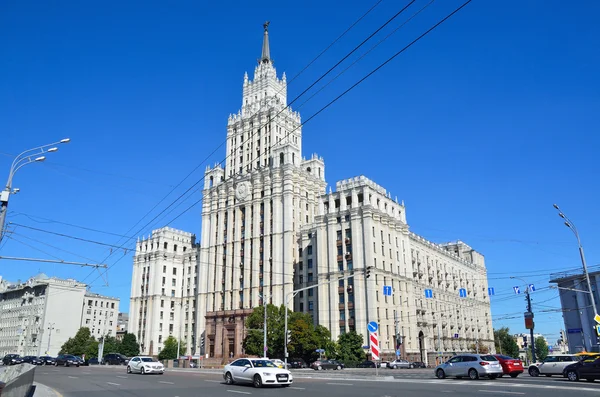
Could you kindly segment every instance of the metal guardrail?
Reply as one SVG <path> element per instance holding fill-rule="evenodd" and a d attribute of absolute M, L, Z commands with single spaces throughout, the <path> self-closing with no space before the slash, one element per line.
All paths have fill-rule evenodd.
<path fill-rule="evenodd" d="M 0 372 L 0 397 L 30 397 L 32 393 L 35 371 L 36 366 L 29 364 L 19 364 L 13 366 L 5 367 L 4 371 Z"/>

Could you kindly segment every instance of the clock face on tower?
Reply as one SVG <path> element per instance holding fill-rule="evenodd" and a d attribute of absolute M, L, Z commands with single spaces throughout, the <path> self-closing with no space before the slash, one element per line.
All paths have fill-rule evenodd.
<path fill-rule="evenodd" d="M 250 192 L 251 187 L 249 182 L 246 181 L 238 183 L 235 191 L 236 197 L 237 200 L 244 201 L 248 196 Z"/>

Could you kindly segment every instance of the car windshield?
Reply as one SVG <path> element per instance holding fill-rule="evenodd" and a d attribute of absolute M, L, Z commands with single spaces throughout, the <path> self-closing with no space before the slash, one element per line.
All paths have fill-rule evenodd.
<path fill-rule="evenodd" d="M 482 360 L 487 361 L 499 361 L 492 355 L 484 355 L 480 356 Z"/>
<path fill-rule="evenodd" d="M 146 362 L 154 362 L 154 359 L 153 359 L 149 357 L 145 357 L 141 358 L 141 361 Z"/>
<path fill-rule="evenodd" d="M 498 357 L 505 360 L 513 360 L 513 358 L 508 356 L 503 355 L 499 355 L 496 357 Z"/>
<path fill-rule="evenodd" d="M 272 361 L 266 360 L 252 360 L 253 366 L 259 368 L 264 367 L 268 367 L 277 368 L 277 367 Z"/>

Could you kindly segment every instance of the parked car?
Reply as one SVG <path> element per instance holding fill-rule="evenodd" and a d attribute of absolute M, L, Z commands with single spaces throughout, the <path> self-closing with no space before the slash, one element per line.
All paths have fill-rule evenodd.
<path fill-rule="evenodd" d="M 493 355 L 497 358 L 501 365 L 503 370 L 503 374 L 509 375 L 510 377 L 515 378 L 524 371 L 523 362 L 519 359 L 515 359 L 511 357 L 503 355 Z"/>
<path fill-rule="evenodd" d="M 34 365 L 42 365 L 43 363 L 43 361 L 36 356 L 24 356 L 23 358 L 23 362 L 28 363 Z"/>
<path fill-rule="evenodd" d="M 80 365 L 80 361 L 75 356 L 67 354 L 61 354 L 56 357 L 54 364 L 56 366 L 66 366 L 64 367 L 74 366 L 79 367 Z"/>
<path fill-rule="evenodd" d="M 264 385 L 280 385 L 283 387 L 289 387 L 293 382 L 293 377 L 290 371 L 286 369 L 277 368 L 270 360 L 264 359 L 247 359 L 243 358 L 234 361 L 224 367 L 223 377 L 224 377 L 226 384 L 230 385 L 234 383 L 251 383 L 258 388 Z"/>
<path fill-rule="evenodd" d="M 273 359 L 269 360 L 272 361 L 278 368 L 282 368 L 287 369 L 286 366 L 285 362 L 279 359 Z"/>
<path fill-rule="evenodd" d="M 23 358 L 19 356 L 21 355 L 15 354 L 9 354 L 5 355 L 2 361 L 3 365 L 14 365 L 23 363 Z"/>
<path fill-rule="evenodd" d="M 556 355 L 547 356 L 543 361 L 543 362 L 530 365 L 528 369 L 529 376 L 535 377 L 542 375 L 549 377 L 553 375 L 563 375 L 564 370 L 568 365 L 576 363 L 580 361 L 580 358 L 574 355 L 566 354 L 560 354 Z"/>
<path fill-rule="evenodd" d="M 79 362 L 81 366 L 89 366 L 89 362 L 88 361 L 83 359 L 83 358 L 79 356 L 75 356 L 75 357 Z"/>
<path fill-rule="evenodd" d="M 375 368 L 377 367 L 375 363 L 375 362 L 367 360 L 367 361 L 362 362 L 358 364 L 357 363 L 357 368 Z"/>
<path fill-rule="evenodd" d="M 391 369 L 404 368 L 413 368 L 412 364 L 410 363 L 406 360 L 400 359 L 398 359 L 391 362 L 387 363 L 387 368 Z"/>
<path fill-rule="evenodd" d="M 99 365 L 100 363 L 100 362 L 97 357 L 96 359 L 95 357 L 93 358 L 88 359 L 90 360 L 86 360 L 88 366 L 89 365 Z"/>
<path fill-rule="evenodd" d="M 423 362 L 414 362 L 412 363 L 413 367 L 414 368 L 427 368 L 426 364 Z"/>
<path fill-rule="evenodd" d="M 50 356 L 42 356 L 38 358 L 42 361 L 42 365 L 54 365 L 55 363 L 55 358 L 54 358 Z"/>
<path fill-rule="evenodd" d="M 293 358 L 289 360 L 288 361 L 288 368 L 307 368 L 307 365 L 304 359 L 300 358 Z"/>
<path fill-rule="evenodd" d="M 311 364 L 311 368 L 315 370 L 322 370 L 331 369 L 340 370 L 345 368 L 344 364 L 336 360 L 322 360 L 320 361 L 316 361 Z"/>
<path fill-rule="evenodd" d="M 468 377 L 473 380 L 479 379 L 481 377 L 487 377 L 490 379 L 495 379 L 504 373 L 498 360 L 492 355 L 468 354 L 462 354 L 453 357 L 448 361 L 437 366 L 434 371 L 437 378 L 442 379 L 449 377 L 455 377 L 457 378 Z"/>
<path fill-rule="evenodd" d="M 116 353 L 109 353 L 111 354 L 106 354 L 103 359 L 103 364 L 106 365 L 125 365 L 128 363 L 129 359 L 126 357 L 120 354 Z"/>
<path fill-rule="evenodd" d="M 594 359 L 596 360 L 583 359 L 575 363 L 567 365 L 564 370 L 564 376 L 570 381 L 577 381 L 581 379 L 585 379 L 589 382 L 592 382 L 597 379 L 600 379 L 600 358 Z"/>
<path fill-rule="evenodd" d="M 132 358 L 129 361 L 127 365 L 127 373 L 139 373 L 143 375 L 153 373 L 164 374 L 165 369 L 162 363 L 155 360 L 151 357 L 143 356 L 137 356 Z"/>

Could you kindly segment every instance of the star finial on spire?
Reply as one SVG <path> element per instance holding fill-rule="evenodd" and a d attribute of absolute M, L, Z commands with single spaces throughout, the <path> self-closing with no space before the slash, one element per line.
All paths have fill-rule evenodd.
<path fill-rule="evenodd" d="M 270 22 L 271 21 L 266 21 L 263 25 L 264 30 L 263 41 L 262 49 L 261 62 L 266 63 L 271 62 L 270 55 L 269 40 L 268 33 L 268 29 Z"/>

